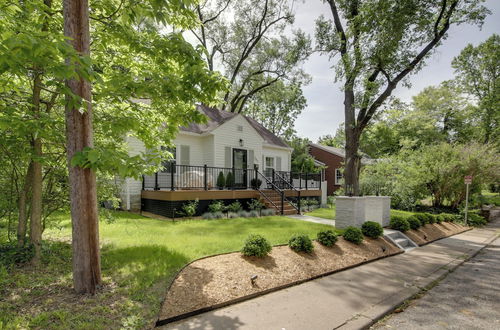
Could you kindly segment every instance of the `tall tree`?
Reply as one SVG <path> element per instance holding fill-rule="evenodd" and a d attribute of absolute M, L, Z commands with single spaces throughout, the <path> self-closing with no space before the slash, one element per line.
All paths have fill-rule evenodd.
<path fill-rule="evenodd" d="M 339 54 L 340 58 L 337 64 L 337 78 L 343 80 L 346 150 L 345 170 L 344 174 L 346 191 L 359 195 L 359 173 L 361 156 L 358 152 L 362 133 L 381 106 L 392 93 L 398 84 L 405 81 L 408 76 L 422 68 L 426 59 L 447 35 L 450 25 L 464 23 L 480 24 L 488 11 L 481 4 L 482 0 L 467 1 L 463 0 L 424 1 L 420 0 L 396 1 L 378 0 L 374 1 L 352 0 L 326 0 L 330 8 L 333 21 L 321 16 L 316 23 L 316 37 L 319 49 L 332 57 Z"/>
<path fill-rule="evenodd" d="M 243 112 L 251 99 L 259 94 L 266 93 L 269 87 L 280 82 L 287 85 L 298 82 L 298 86 L 308 81 L 308 77 L 299 66 L 310 54 L 310 40 L 302 31 L 294 31 L 291 37 L 284 36 L 285 27 L 290 27 L 294 19 L 292 9 L 293 1 L 287 0 L 240 1 L 226 0 L 209 0 L 201 3 L 197 8 L 198 17 L 202 24 L 196 29 L 191 30 L 200 44 L 206 49 L 205 58 L 210 70 L 221 70 L 229 82 L 228 90 L 224 94 L 221 109 L 238 113 Z M 270 89 L 269 94 L 275 94 Z"/>
<path fill-rule="evenodd" d="M 76 95 L 79 99 L 75 102 L 73 95 L 67 95 L 66 118 L 67 152 L 70 189 L 72 226 L 73 272 L 73 279 L 75 291 L 79 293 L 89 293 L 94 294 L 101 282 L 100 252 L 99 245 L 98 220 L 96 180 L 95 172 L 91 169 L 72 165 L 72 160 L 76 153 L 93 147 L 93 141 L 91 87 L 88 77 L 78 76 L 67 80 L 67 84 L 72 94 Z M 90 51 L 89 11 L 88 0 L 65 0 L 63 5 L 64 21 L 64 34 L 69 38 L 69 42 L 80 55 L 88 58 Z M 69 61 L 68 65 L 79 65 Z"/>
<path fill-rule="evenodd" d="M 496 141 L 500 135 L 500 40 L 500 35 L 494 34 L 476 47 L 471 44 L 467 45 L 453 61 L 452 65 L 465 92 L 475 97 L 478 104 L 480 115 L 480 119 L 483 132 L 483 140 L 485 144 L 491 140 Z"/>
<path fill-rule="evenodd" d="M 286 84 L 281 81 L 279 81 L 267 88 L 266 92 L 256 94 L 249 103 L 245 113 L 259 122 L 276 135 L 288 140 L 292 138 L 295 133 L 294 125 L 295 121 L 307 105 L 307 101 L 302 92 L 301 84 L 297 83 Z"/>

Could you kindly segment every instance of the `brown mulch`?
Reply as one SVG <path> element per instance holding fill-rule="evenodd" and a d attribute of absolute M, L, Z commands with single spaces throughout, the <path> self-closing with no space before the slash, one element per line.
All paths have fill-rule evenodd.
<path fill-rule="evenodd" d="M 294 252 L 287 246 L 275 246 L 269 255 L 263 258 L 251 257 L 245 257 L 239 252 L 215 256 L 197 260 L 187 266 L 177 275 L 167 293 L 160 315 L 160 320 L 169 318 L 204 308 L 208 308 L 278 287 L 282 287 L 365 262 L 387 256 L 396 254 L 401 251 L 383 238 L 375 239 L 366 238 L 359 246 L 339 238 L 338 242 L 331 248 L 325 247 L 314 241 L 314 250 L 312 254 Z M 258 276 L 253 286 L 250 279 L 254 275 Z"/>
<path fill-rule="evenodd" d="M 463 226 L 459 224 L 448 222 L 444 222 L 440 223 L 432 224 L 427 224 L 419 228 L 420 229 L 406 231 L 405 234 L 416 243 L 420 246 L 442 238 L 461 233 L 470 229 L 469 227 Z"/>

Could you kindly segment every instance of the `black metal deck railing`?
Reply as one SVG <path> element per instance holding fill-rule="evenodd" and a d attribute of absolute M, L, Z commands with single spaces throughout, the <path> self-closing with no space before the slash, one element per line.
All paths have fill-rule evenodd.
<path fill-rule="evenodd" d="M 188 190 L 249 189 L 266 188 L 267 182 L 257 175 L 256 168 L 250 169 L 244 169 L 217 167 L 213 167 L 205 165 L 200 166 L 186 165 L 180 165 L 171 163 L 166 165 L 165 169 L 152 175 L 143 175 L 142 184 L 142 190 Z M 321 189 L 322 173 L 297 173 L 286 171 L 272 171 L 266 171 L 266 177 L 275 185 L 281 189 L 287 189 L 291 186 L 301 190 L 306 189 Z M 221 181 L 217 179 L 221 176 L 224 178 L 224 185 L 220 186 Z"/>

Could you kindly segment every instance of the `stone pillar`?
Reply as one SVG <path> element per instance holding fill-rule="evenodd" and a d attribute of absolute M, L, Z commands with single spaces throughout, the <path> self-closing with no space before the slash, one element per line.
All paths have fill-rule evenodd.
<path fill-rule="evenodd" d="M 322 189 L 321 192 L 321 204 L 320 202 L 321 207 L 326 207 L 327 201 L 327 181 L 323 181 L 321 184 Z"/>
<path fill-rule="evenodd" d="M 359 228 L 365 220 L 365 197 L 359 197 L 337 196 L 336 199 L 336 208 L 335 227 L 339 229 L 343 229 L 350 226 L 358 227 Z"/>
<path fill-rule="evenodd" d="M 390 196 L 365 196 L 365 221 L 372 221 L 377 222 L 384 227 L 389 226 L 390 218 L 390 203 L 391 199 Z"/>

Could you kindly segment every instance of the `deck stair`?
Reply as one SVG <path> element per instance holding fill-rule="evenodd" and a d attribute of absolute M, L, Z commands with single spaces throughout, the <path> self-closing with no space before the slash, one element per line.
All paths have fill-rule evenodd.
<path fill-rule="evenodd" d="M 417 247 L 419 246 L 403 233 L 399 231 L 390 229 L 384 229 L 384 237 L 406 252 L 407 252 Z"/>
<path fill-rule="evenodd" d="M 262 202 L 265 204 L 266 208 L 276 209 L 277 213 L 280 214 L 281 210 L 281 197 L 278 195 L 273 194 L 273 190 L 269 190 L 265 189 L 267 190 L 262 190 L 261 194 L 262 193 L 269 197 L 267 198 L 262 197 Z M 297 214 L 297 210 L 291 205 L 289 201 L 285 200 L 283 202 L 283 215 L 288 215 Z"/>

